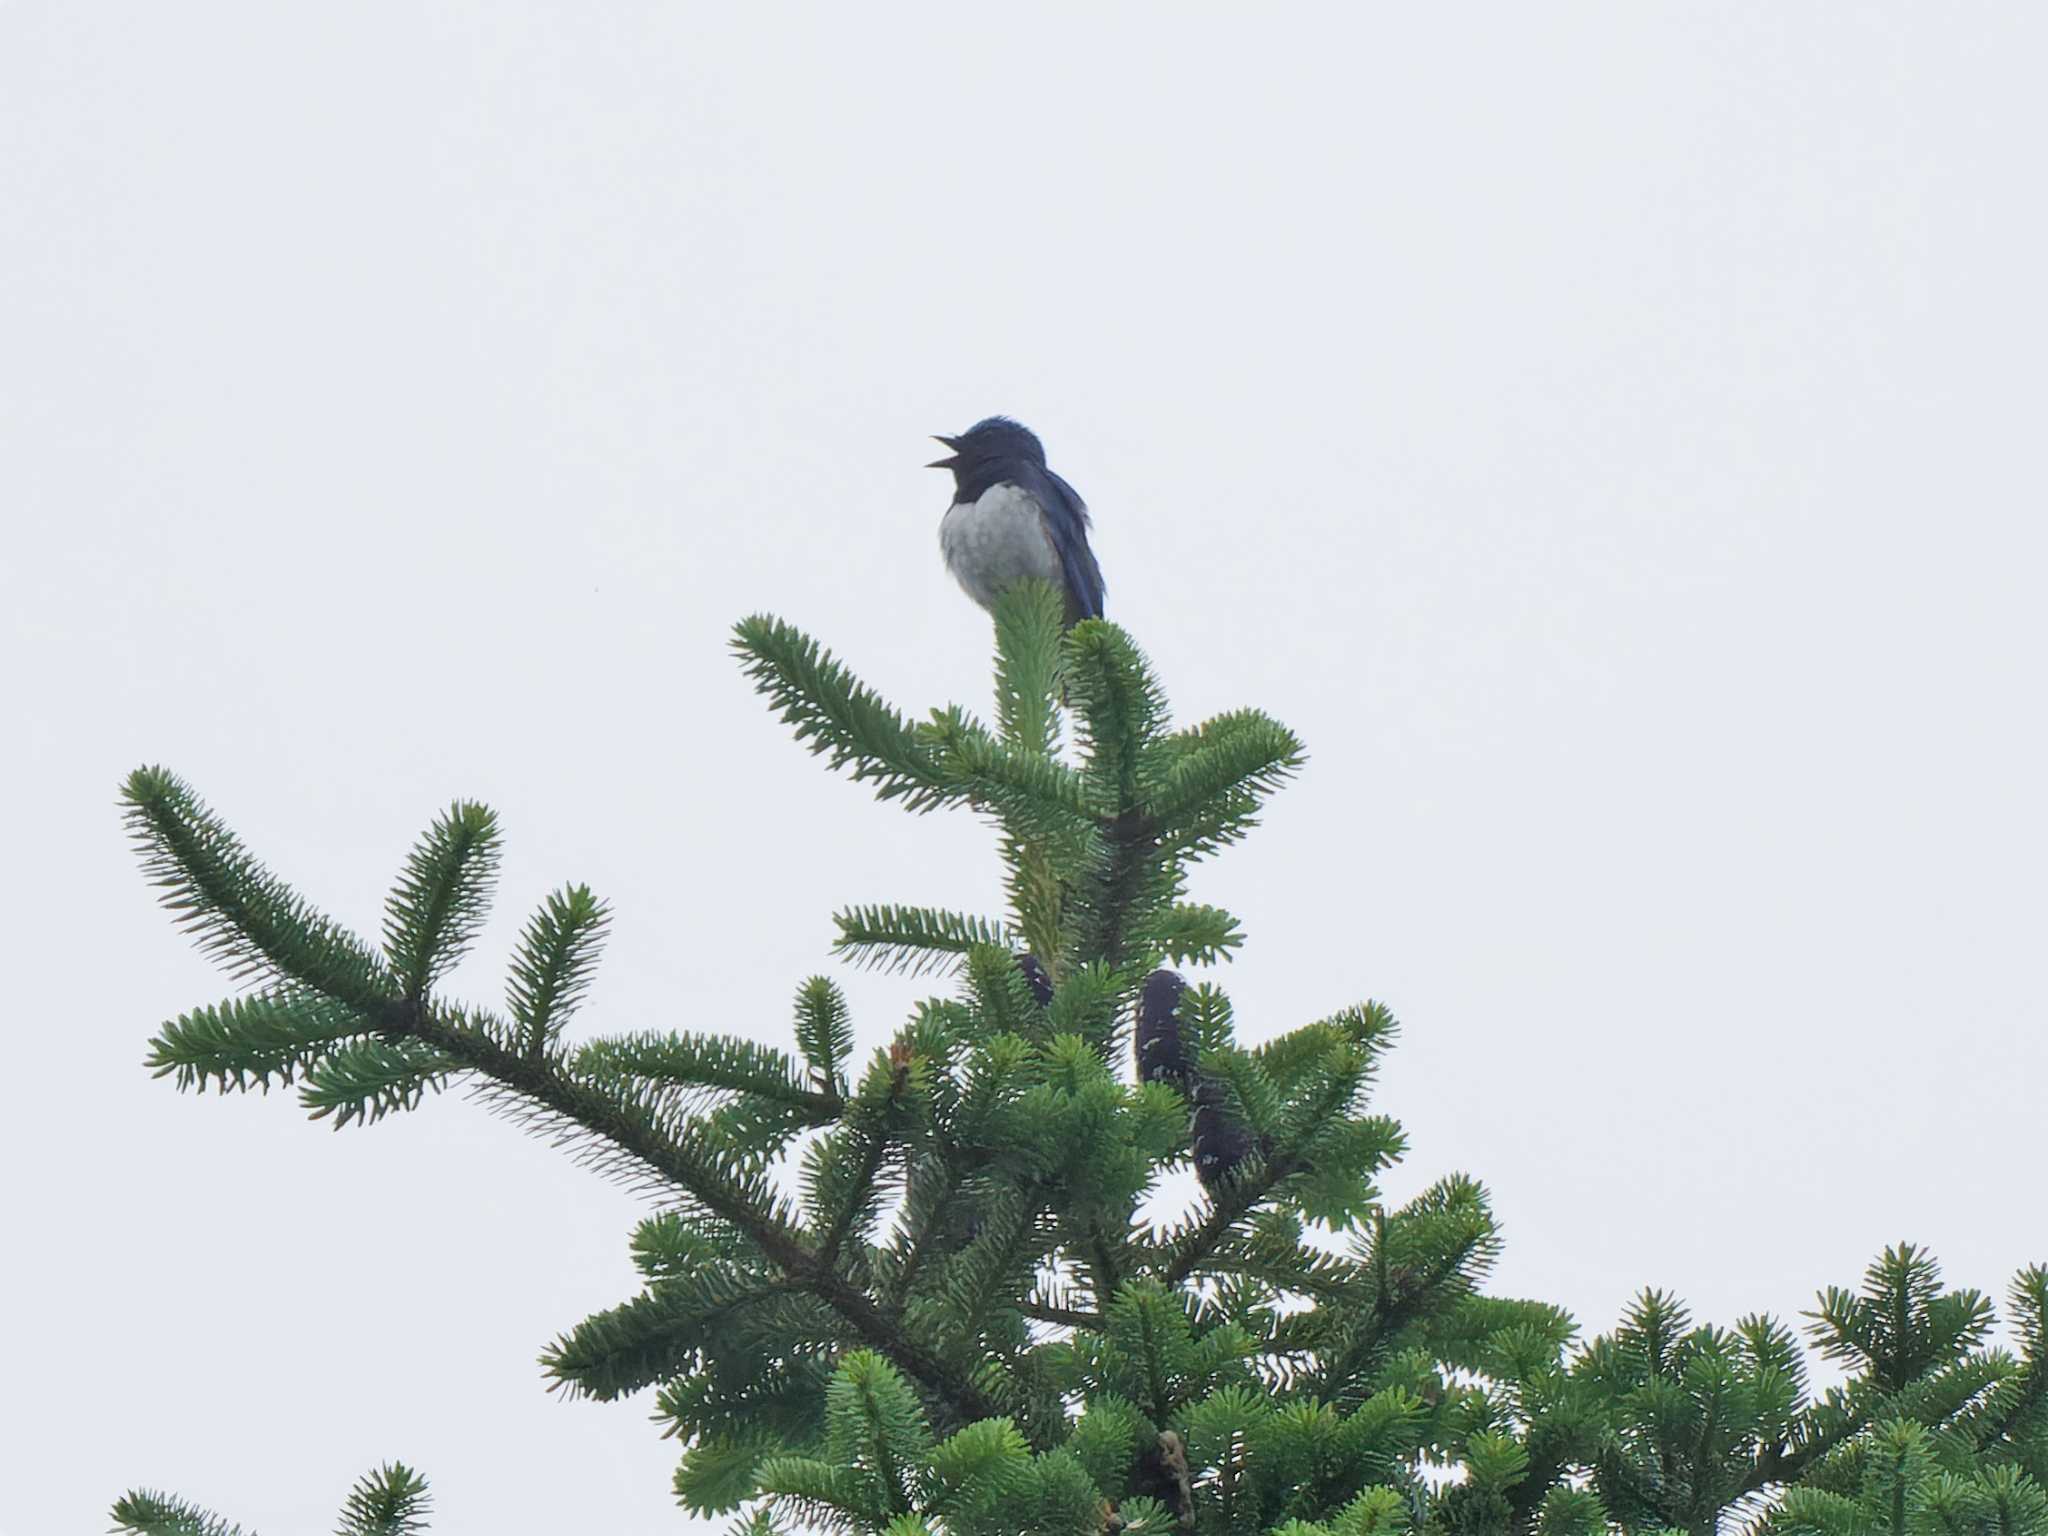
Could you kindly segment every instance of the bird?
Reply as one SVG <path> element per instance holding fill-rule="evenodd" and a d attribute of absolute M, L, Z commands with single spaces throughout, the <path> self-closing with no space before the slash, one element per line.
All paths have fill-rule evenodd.
<path fill-rule="evenodd" d="M 945 565 L 972 600 L 991 612 L 997 597 L 1020 581 L 1036 578 L 1048 581 L 1063 594 L 1065 627 L 1104 615 L 1104 580 L 1087 538 L 1091 520 L 1084 501 L 1070 484 L 1049 469 L 1039 437 L 1022 424 L 1000 415 L 986 418 L 958 436 L 935 435 L 953 453 L 927 466 L 953 471 L 955 495 L 941 521 L 939 539 Z"/>

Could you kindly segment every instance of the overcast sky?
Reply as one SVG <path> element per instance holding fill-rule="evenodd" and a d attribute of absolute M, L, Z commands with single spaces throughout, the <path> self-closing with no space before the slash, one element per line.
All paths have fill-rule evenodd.
<path fill-rule="evenodd" d="M 168 1486 L 273 1535 L 326 1529 L 353 1478 L 396 1455 L 432 1479 L 441 1531 L 685 1531 L 648 1404 L 561 1404 L 534 1363 L 551 1336 L 635 1290 L 625 1242 L 640 1206 L 456 1094 L 367 1131 L 332 1134 L 283 1097 L 192 1100 L 138 1065 L 159 1022 L 231 990 L 157 909 L 120 835 L 116 787 L 142 761 L 183 773 L 277 871 L 364 933 L 412 839 L 456 795 L 496 806 L 508 844 L 497 917 L 455 990 L 491 1004 L 523 916 L 555 885 L 587 879 L 619 914 L 582 1029 L 713 1028 L 784 1042 L 791 994 L 830 961 L 831 909 L 857 900 L 1000 906 L 991 835 L 967 816 L 913 820 L 821 770 L 762 709 L 724 651 L 730 623 L 763 608 L 806 626 L 903 707 L 988 706 L 988 626 L 939 566 L 932 433 L 1014 412 L 1092 503 L 1110 613 L 1149 650 L 1184 721 L 1254 703 L 1300 731 L 1312 758 L 1251 842 L 1201 869 L 1194 894 L 1238 911 L 1251 941 L 1222 977 L 1254 1041 L 1371 995 L 1404 1021 L 1378 1101 L 1412 1136 L 1393 1195 L 1465 1169 L 1491 1187 L 1508 1241 L 1494 1290 L 1561 1302 L 1597 1332 L 1647 1283 L 1679 1290 L 1706 1320 L 1799 1309 L 1902 1237 L 1932 1245 L 1952 1280 L 1994 1290 L 2048 1250 L 2042 1185 L 2048 746 L 2044 715 L 2044 12 L 2023 6 L 1613 4 L 1292 8 L 274 4 L 15 2 L 0 5 L 0 575 L 12 1053 L 5 1140 L 8 1531 L 91 1531 L 127 1485 Z M 936 985 L 840 972 L 870 1047 Z"/>

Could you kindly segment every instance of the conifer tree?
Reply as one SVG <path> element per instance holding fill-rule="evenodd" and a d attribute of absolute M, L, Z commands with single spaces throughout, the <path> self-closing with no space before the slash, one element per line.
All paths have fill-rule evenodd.
<path fill-rule="evenodd" d="M 1733 1513 L 1775 1536 L 1852 1530 L 2048 1532 L 2042 1271 L 2014 1285 L 2021 1355 L 1986 1348 L 1991 1308 L 1976 1292 L 1945 1293 L 1924 1254 L 1891 1250 L 1858 1293 L 1824 1292 L 1812 1332 L 1851 1380 L 1813 1399 L 1793 1334 L 1767 1318 L 1696 1329 L 1673 1299 L 1647 1292 L 1615 1332 L 1581 1347 L 1560 1308 L 1478 1294 L 1500 1242 L 1483 1188 L 1459 1174 L 1394 1207 L 1378 1185 L 1406 1142 L 1367 1102 L 1394 1021 L 1372 1002 L 1242 1041 L 1225 992 L 1179 974 L 1228 960 L 1243 938 L 1228 912 L 1185 900 L 1188 868 L 1239 840 L 1303 757 L 1291 732 L 1253 709 L 1176 730 L 1146 660 L 1118 627 L 1089 620 L 1064 633 L 1057 594 L 1031 585 L 999 603 L 994 724 L 952 707 L 912 724 L 801 632 L 767 616 L 737 626 L 740 662 L 801 742 L 911 812 L 967 808 L 997 830 L 1008 904 L 1000 918 L 908 905 L 849 906 L 836 917 L 843 958 L 951 979 L 863 1061 L 845 995 L 825 976 L 797 988 L 788 1048 L 697 1032 L 568 1038 L 604 939 L 606 907 L 581 885 L 554 894 L 526 924 L 502 1010 L 461 1003 L 439 985 L 486 920 L 500 839 L 490 810 L 459 801 L 433 823 L 401 871 L 376 947 L 329 919 L 258 862 L 183 782 L 159 768 L 130 776 L 126 812 L 145 865 L 180 924 L 254 990 L 166 1023 L 151 1045 L 150 1068 L 195 1091 L 293 1084 L 310 1114 L 344 1127 L 412 1109 L 454 1078 L 658 1203 L 631 1238 L 641 1291 L 562 1334 L 542 1358 L 556 1388 L 604 1400 L 653 1388 L 660 1418 L 684 1446 L 674 1488 L 688 1510 L 736 1513 L 736 1532 L 1040 1533 L 1710 1532 Z M 136 1494 L 115 1509 L 126 1530 L 211 1534 L 229 1527 L 175 1499 Z M 1163 1187 L 1191 1188 L 1186 1209 L 1153 1222 L 1142 1213 Z"/>

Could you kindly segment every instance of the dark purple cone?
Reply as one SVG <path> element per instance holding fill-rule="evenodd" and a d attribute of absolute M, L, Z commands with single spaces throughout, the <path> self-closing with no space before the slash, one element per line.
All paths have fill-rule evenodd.
<path fill-rule="evenodd" d="M 1052 981 L 1034 954 L 1024 953 L 1016 957 L 1017 966 L 1024 976 L 1039 1007 L 1050 1006 L 1054 993 Z"/>
<path fill-rule="evenodd" d="M 1135 1038 L 1136 1068 L 1140 1082 L 1176 1082 L 1185 1086 L 1192 1078 L 1192 1070 L 1184 1049 L 1177 1012 L 1186 984 L 1181 976 L 1169 969 L 1154 970 L 1142 987 Z"/>
<path fill-rule="evenodd" d="M 1197 1176 L 1206 1188 L 1214 1188 L 1229 1177 L 1253 1150 L 1254 1144 L 1250 1133 L 1232 1117 L 1228 1109 L 1228 1096 L 1222 1084 L 1211 1078 L 1202 1078 L 1195 1093 L 1196 1106 L 1191 1125 L 1192 1148 Z"/>

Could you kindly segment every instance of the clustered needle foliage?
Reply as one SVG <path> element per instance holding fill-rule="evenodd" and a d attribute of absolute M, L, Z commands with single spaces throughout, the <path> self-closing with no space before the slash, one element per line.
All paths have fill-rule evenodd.
<path fill-rule="evenodd" d="M 389 1463 L 359 1479 L 345 1501 L 336 1529 L 338 1536 L 413 1536 L 424 1531 L 431 1502 L 424 1479 L 401 1463 Z M 147 1491 L 132 1491 L 113 1506 L 114 1530 L 127 1536 L 244 1536 L 243 1528 L 176 1497 Z"/>
<path fill-rule="evenodd" d="M 880 902 L 841 911 L 837 949 L 848 960 L 952 981 L 863 1060 L 842 991 L 822 976 L 798 988 L 788 1046 L 693 1031 L 568 1039 L 604 938 L 607 909 L 581 885 L 551 895 L 525 926 L 502 1011 L 447 998 L 441 985 L 484 923 L 498 861 L 499 826 L 485 806 L 458 802 L 436 820 L 404 866 L 374 947 L 319 912 L 261 864 L 181 780 L 155 767 L 130 776 L 125 812 L 146 869 L 179 923 L 253 990 L 174 1019 L 152 1041 L 149 1067 L 191 1090 L 292 1086 L 315 1119 L 367 1126 L 456 1080 L 656 1201 L 631 1239 L 640 1292 L 555 1339 L 541 1364 L 563 1394 L 609 1400 L 651 1390 L 660 1422 L 683 1445 L 674 1491 L 689 1511 L 734 1513 L 738 1533 L 823 1530 L 906 1536 L 1201 1532 L 1201 1536 L 1713 1532 L 1737 1521 L 1763 1536 L 1880 1532 L 2048 1533 L 2048 1271 L 2028 1269 L 2011 1286 L 2012 1351 L 1995 1346 L 1990 1302 L 1943 1286 L 1931 1258 L 1908 1245 L 1887 1250 L 1857 1289 L 1824 1291 L 1805 1331 L 1845 1379 L 1817 1394 L 1795 1333 L 1768 1316 L 1697 1326 L 1674 1297 L 1646 1291 L 1614 1331 L 1586 1342 L 1558 1307 L 1480 1294 L 1500 1241 L 1483 1187 L 1458 1174 L 1395 1206 L 1378 1181 L 1406 1148 L 1400 1127 L 1367 1104 L 1394 1021 L 1372 1002 L 1241 1041 L 1226 993 L 1168 971 L 1229 960 L 1243 936 L 1228 912 L 1184 899 L 1190 867 L 1240 839 L 1303 757 L 1292 733 L 1254 709 L 1175 729 L 1149 665 L 1121 629 L 1096 619 L 1063 632 L 1057 594 L 1029 585 L 999 604 L 994 725 L 953 707 L 910 722 L 799 630 L 768 616 L 742 621 L 733 642 L 744 669 L 801 742 L 909 811 L 962 807 L 994 823 L 1009 899 L 1001 918 Z M 347 1532 L 416 1530 L 425 1487 L 400 1467 L 367 1478 L 344 1517 Z M 174 1498 L 136 1493 L 114 1511 L 122 1530 L 216 1536 L 233 1528 Z M 1155 1223 L 1140 1213 L 1173 1189 L 1191 1190 L 1182 1213 Z"/>

